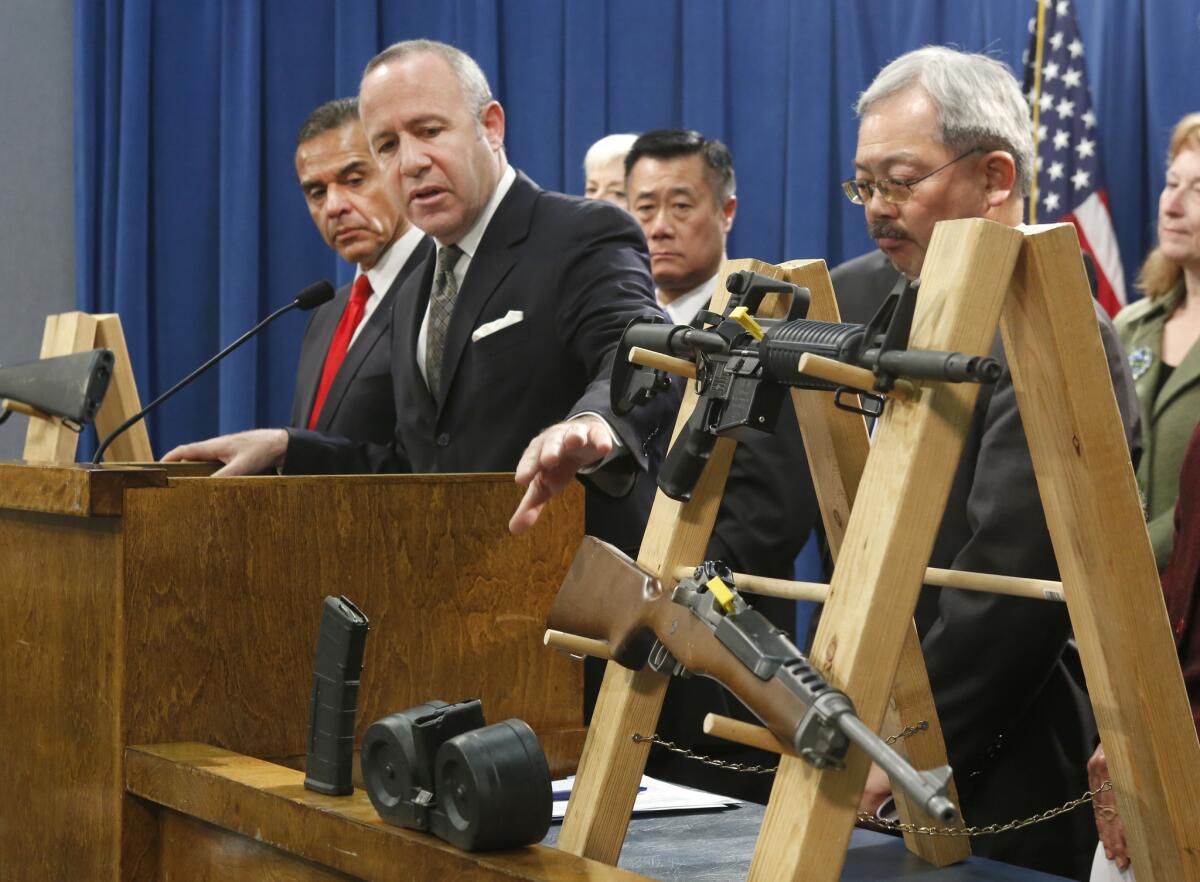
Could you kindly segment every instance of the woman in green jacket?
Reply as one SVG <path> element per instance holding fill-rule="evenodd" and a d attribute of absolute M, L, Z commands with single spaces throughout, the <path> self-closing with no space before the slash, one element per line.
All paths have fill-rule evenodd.
<path fill-rule="evenodd" d="M 1143 452 L 1136 477 L 1144 497 L 1150 535 L 1159 569 L 1165 565 L 1172 547 L 1173 519 L 1184 450 L 1200 418 L 1200 328 L 1200 112 L 1186 115 L 1175 127 L 1169 145 L 1166 181 L 1160 197 L 1158 217 L 1158 245 L 1140 269 L 1137 286 L 1146 296 L 1120 311 L 1115 324 L 1129 359 L 1141 407 Z"/>

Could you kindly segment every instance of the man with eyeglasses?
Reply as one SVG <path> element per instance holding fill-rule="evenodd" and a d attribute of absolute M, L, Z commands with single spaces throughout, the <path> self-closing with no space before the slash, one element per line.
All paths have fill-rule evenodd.
<path fill-rule="evenodd" d="M 844 320 L 863 322 L 871 316 L 899 274 L 919 279 L 935 223 L 942 220 L 979 217 L 1019 226 L 1032 178 L 1034 151 L 1028 109 L 1017 82 L 1006 66 L 986 56 L 927 46 L 889 63 L 862 95 L 856 108 L 860 122 L 854 177 L 841 185 L 852 202 L 863 206 L 869 231 L 880 251 L 837 268 L 831 275 Z M 1064 605 L 927 586 L 918 605 L 917 624 L 966 823 L 978 826 L 1027 817 L 1075 798 L 1087 789 L 1085 766 L 1093 745 L 1094 721 L 1067 657 L 1070 622 Z M 981 388 L 929 566 L 1057 580 L 1059 576 L 1007 368 L 998 384 Z M 973 838 L 973 853 L 1085 880 L 1097 840 L 1090 813 L 1077 811 L 1020 830 Z M 1100 308 L 1096 309 L 1128 441 L 1135 443 L 1139 410 L 1115 331 Z M 872 767 L 862 807 L 873 811 L 891 791 L 885 774 Z M 991 355 L 1004 360 L 998 334 Z"/>

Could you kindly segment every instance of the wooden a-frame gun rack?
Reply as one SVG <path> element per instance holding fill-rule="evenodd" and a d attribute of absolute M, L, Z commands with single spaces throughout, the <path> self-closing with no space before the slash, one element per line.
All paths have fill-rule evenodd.
<path fill-rule="evenodd" d="M 81 352 L 95 348 L 109 348 L 115 356 L 113 376 L 103 403 L 96 415 L 95 424 L 98 440 L 105 437 L 142 408 L 120 319 L 116 314 L 90 314 L 76 311 L 49 315 L 46 320 L 40 354 L 42 358 Z M 56 419 L 26 408 L 13 405 L 12 409 L 30 417 L 23 454 L 25 462 L 42 462 L 64 465 L 74 463 L 79 434 Z M 105 457 L 106 462 L 152 462 L 154 458 L 145 423 L 137 423 L 115 441 Z"/>
<path fill-rule="evenodd" d="M 970 383 L 917 382 L 889 399 L 870 443 L 862 417 L 835 408 L 829 392 L 791 391 L 836 567 L 809 658 L 831 684 L 850 695 L 862 720 L 875 731 L 894 731 L 927 720 L 928 728 L 896 746 L 918 769 L 942 765 L 947 758 L 912 617 L 921 583 L 941 578 L 946 585 L 1066 599 L 1128 841 L 1142 882 L 1200 880 L 1200 754 L 1074 229 L 1068 224 L 1015 229 L 980 219 L 938 223 L 927 255 L 910 341 L 911 347 L 987 354 L 999 325 L 1062 582 L 1043 583 L 978 574 L 926 570 L 978 389 Z M 648 668 L 634 671 L 609 661 L 558 843 L 560 850 L 616 864 L 650 745 L 644 738 L 655 731 L 669 677 Z M 749 880 L 834 880 L 839 878 L 868 767 L 866 754 L 851 749 L 843 771 L 821 771 L 798 758 L 765 730 L 709 717 L 712 731 L 783 753 L 749 872 Z M 721 437 L 688 502 L 657 494 L 637 563 L 667 590 L 704 558 L 735 444 Z M 797 261 L 777 267 L 754 260 L 727 261 L 720 277 L 744 268 L 811 289 L 809 318 L 838 321 L 832 289 L 823 261 Z M 966 839 L 905 835 L 908 848 L 940 867 L 967 856 Z M 547 643 L 604 657 L 607 645 L 548 631 Z M 898 809 L 905 822 L 931 824 L 897 790 Z M 695 390 L 686 390 L 675 434 L 697 405 Z M 784 308 L 780 299 L 768 295 L 757 315 L 778 318 Z M 722 310 L 729 295 L 720 285 L 711 309 Z M 1147 725 L 1143 708 L 1154 707 L 1154 725 Z"/>

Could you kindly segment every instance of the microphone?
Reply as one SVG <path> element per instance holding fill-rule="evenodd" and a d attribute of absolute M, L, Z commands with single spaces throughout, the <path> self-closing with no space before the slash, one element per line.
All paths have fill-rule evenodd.
<path fill-rule="evenodd" d="M 293 309 L 310 310 L 331 300 L 336 293 L 328 280 L 322 280 L 308 286 L 299 293 L 293 301 L 272 313 L 216 355 L 204 363 L 145 407 L 121 424 L 102 441 L 92 460 L 92 465 L 99 465 L 103 455 L 116 438 L 154 409 L 248 340 L 277 318 Z"/>

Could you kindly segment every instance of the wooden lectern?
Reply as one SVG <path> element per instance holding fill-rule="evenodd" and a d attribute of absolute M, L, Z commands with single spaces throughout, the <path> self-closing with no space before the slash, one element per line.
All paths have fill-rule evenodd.
<path fill-rule="evenodd" d="M 0 591 L 6 612 L 0 620 L 0 751 L 6 776 L 0 811 L 0 880 L 203 878 L 204 853 L 231 849 L 222 832 L 125 792 L 127 780 L 141 792 L 164 793 L 183 772 L 176 762 L 160 774 L 126 761 L 126 746 L 188 741 L 205 743 L 210 768 L 224 755 L 297 777 L 305 752 L 314 655 L 323 596 L 345 593 L 371 618 L 358 712 L 358 734 L 377 718 L 428 700 L 481 697 L 488 722 L 521 717 L 537 731 L 556 776 L 574 770 L 584 736 L 579 665 L 541 645 L 546 612 L 582 534 L 582 490 L 575 488 L 525 537 L 512 537 L 505 525 L 521 494 L 510 475 L 372 476 L 226 479 L 179 477 L 165 467 L 100 468 L 0 463 Z M 254 818 L 254 801 L 233 789 L 229 813 L 260 831 L 285 814 L 271 809 Z M 271 864 L 265 858 L 242 878 L 264 878 Z M 204 788 L 188 784 L 186 799 L 199 799 Z"/>

